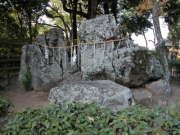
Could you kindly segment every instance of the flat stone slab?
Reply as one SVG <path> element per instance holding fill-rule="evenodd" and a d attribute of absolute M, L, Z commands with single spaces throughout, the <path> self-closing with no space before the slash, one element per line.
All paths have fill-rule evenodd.
<path fill-rule="evenodd" d="M 151 108 L 152 107 L 154 106 L 154 99 L 152 93 L 150 92 L 145 88 L 134 88 L 136 89 L 131 89 L 134 96 L 134 98 L 137 104 L 141 104 L 142 106 L 146 106 Z"/>
<path fill-rule="evenodd" d="M 111 106 L 111 110 L 119 110 L 126 107 L 131 105 L 135 105 L 135 101 L 133 97 L 133 95 L 130 89 L 121 85 L 117 84 L 112 81 L 106 80 L 102 80 L 98 81 L 84 81 L 66 82 L 64 83 L 58 87 L 53 88 L 50 90 L 49 99 L 48 97 L 49 104 L 58 103 L 62 102 L 66 99 L 67 103 L 71 103 L 73 101 L 77 102 L 90 103 L 96 103 L 102 107 L 107 107 Z"/>
<path fill-rule="evenodd" d="M 151 83 L 147 84 L 145 84 L 146 89 L 147 89 L 153 94 L 157 96 L 159 96 L 163 95 L 163 83 L 162 79 L 157 80 L 159 81 L 155 81 Z"/>

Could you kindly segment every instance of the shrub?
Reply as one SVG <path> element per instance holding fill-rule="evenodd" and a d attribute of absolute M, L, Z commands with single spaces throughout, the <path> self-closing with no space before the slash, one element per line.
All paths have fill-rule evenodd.
<path fill-rule="evenodd" d="M 179 76 L 177 76 L 179 79 L 180 75 L 179 77 L 180 73 L 180 60 L 171 60 L 173 61 L 169 61 L 169 67 L 170 69 L 175 68 L 176 70 L 176 74 Z"/>
<path fill-rule="evenodd" d="M 0 94 L 0 118 L 4 116 L 8 113 L 8 109 L 10 106 L 14 106 L 10 100 L 4 97 L 3 98 Z"/>
<path fill-rule="evenodd" d="M 180 134 L 180 123 L 179 121 L 180 117 L 179 113 L 180 105 L 180 100 L 177 106 L 172 106 L 176 108 L 176 112 L 172 109 L 167 109 L 167 107 L 165 112 L 164 109 L 156 107 L 152 110 L 141 108 L 137 105 L 115 112 L 116 111 L 111 111 L 107 108 L 102 108 L 93 103 L 89 104 L 79 103 L 74 102 L 70 104 L 63 103 L 51 105 L 46 108 L 38 109 L 39 110 L 25 109 L 21 110 L 17 113 L 9 115 L 5 120 L 9 118 L 9 122 L 5 126 L 1 128 L 2 132 L 1 135 L 14 134 L 22 135 L 26 134 L 47 135 L 45 134 L 62 135 L 123 135 L 127 135 L 163 134 L 173 134 L 175 135 Z M 10 119 L 11 115 L 14 115 L 14 117 Z"/>
<path fill-rule="evenodd" d="M 24 73 L 23 77 L 20 82 L 26 90 L 32 90 L 31 81 L 31 74 L 29 69 L 28 68 L 25 72 L 24 70 Z"/>
<path fill-rule="evenodd" d="M 176 69 L 180 70 L 180 60 L 173 60 L 169 61 L 169 68 L 171 69 L 173 67 Z"/>

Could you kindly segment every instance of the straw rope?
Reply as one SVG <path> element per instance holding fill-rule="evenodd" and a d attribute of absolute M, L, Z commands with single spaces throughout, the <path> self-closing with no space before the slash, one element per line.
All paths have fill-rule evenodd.
<path fill-rule="evenodd" d="M 128 36 L 130 34 L 127 33 L 126 37 L 122 39 L 112 40 L 102 42 L 98 42 L 94 43 L 94 42 L 87 43 L 83 43 L 75 45 L 74 44 L 73 47 L 82 45 L 86 44 L 86 45 L 90 44 L 95 45 L 93 44 L 98 44 L 107 43 L 115 41 L 120 41 L 125 40 Z M 53 47 L 47 46 L 45 47 L 51 48 L 71 48 L 73 46 L 60 47 Z M 44 47 L 46 46 L 45 45 L 35 42 L 31 42 L 39 45 L 40 45 Z M 73 39 L 76 40 L 78 39 Z"/>

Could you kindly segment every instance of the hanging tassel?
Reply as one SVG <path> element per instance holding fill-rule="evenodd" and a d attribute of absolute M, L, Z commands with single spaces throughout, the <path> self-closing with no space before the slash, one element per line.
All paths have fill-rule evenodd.
<path fill-rule="evenodd" d="M 94 44 L 94 64 L 95 62 L 95 42 Z"/>
<path fill-rule="evenodd" d="M 54 47 L 53 49 L 53 67 L 54 65 Z"/>
<path fill-rule="evenodd" d="M 59 49 L 59 66 L 60 64 L 60 47 Z"/>

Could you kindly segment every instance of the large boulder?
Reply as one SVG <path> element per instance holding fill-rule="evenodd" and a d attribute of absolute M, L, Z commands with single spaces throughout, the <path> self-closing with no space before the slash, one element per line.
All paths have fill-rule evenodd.
<path fill-rule="evenodd" d="M 91 103 L 95 102 L 96 103 L 102 107 L 107 107 L 111 106 L 111 109 L 114 110 L 119 110 L 123 108 L 131 105 L 135 105 L 135 101 L 134 100 L 133 95 L 130 89 L 128 88 L 115 83 L 113 81 L 105 80 L 102 80 L 98 81 L 84 81 L 70 82 L 66 82 L 59 86 L 51 89 L 50 92 L 48 100 L 50 104 L 63 102 L 65 100 L 69 103 L 73 102 L 71 101 L 87 103 Z"/>
<path fill-rule="evenodd" d="M 40 44 L 41 45 L 39 45 L 35 43 L 28 45 L 24 45 L 22 48 L 21 67 L 18 80 L 18 84 L 24 77 L 24 75 L 29 67 L 31 75 L 31 84 L 34 90 L 44 90 L 46 91 L 64 81 L 69 81 L 74 80 L 78 81 L 82 79 L 81 78 L 80 71 L 75 62 L 71 63 L 71 61 L 69 57 L 68 58 L 68 53 L 67 49 L 51 48 L 48 47 L 64 47 L 67 45 L 66 44 L 63 37 L 63 33 L 61 29 L 50 29 L 49 31 L 45 31 L 45 35 L 38 35 L 36 38 L 36 42 Z M 40 46 L 43 45 L 45 46 Z"/>
<path fill-rule="evenodd" d="M 125 30 L 119 25 L 117 25 L 115 19 L 112 14 L 108 14 L 110 15 L 105 15 L 92 19 L 86 21 L 81 24 L 80 28 L 80 32 L 79 34 L 82 46 L 80 46 L 81 52 L 81 65 L 82 79 L 83 81 L 104 80 L 111 80 L 117 83 L 130 87 L 138 87 L 144 84 L 148 79 L 155 80 L 161 78 L 162 74 L 162 67 L 159 61 L 151 54 L 147 48 L 138 46 L 132 42 L 126 34 Z M 104 41 L 111 40 L 116 40 L 119 39 L 124 39 L 119 41 L 106 42 Z M 101 43 L 95 43 L 97 42 L 103 42 Z M 85 44 L 87 43 L 93 43 L 91 44 Z"/>

